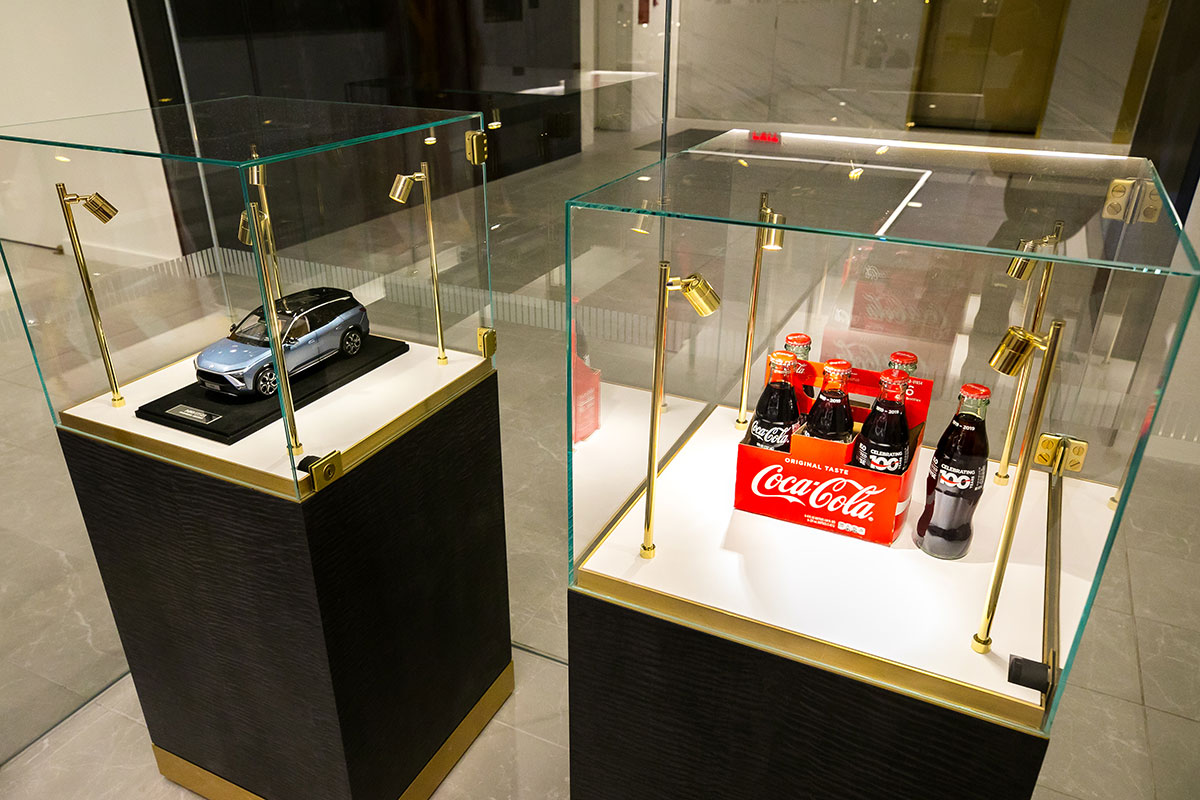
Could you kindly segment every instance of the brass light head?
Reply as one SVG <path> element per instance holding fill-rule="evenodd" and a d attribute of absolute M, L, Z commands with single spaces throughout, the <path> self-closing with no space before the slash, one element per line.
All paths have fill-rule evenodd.
<path fill-rule="evenodd" d="M 709 316 L 719 308 L 722 301 L 709 282 L 697 272 L 683 279 L 680 286 L 682 292 L 697 313 L 702 317 Z"/>
<path fill-rule="evenodd" d="M 427 135 L 424 139 L 424 144 L 430 146 L 434 145 L 438 142 L 435 132 L 434 128 L 430 127 Z"/>
<path fill-rule="evenodd" d="M 240 216 L 238 235 L 239 242 L 247 246 L 251 246 L 253 242 L 253 238 L 252 227 L 249 222 L 247 212 L 243 211 Z M 265 221 L 265 217 L 260 210 L 259 215 L 260 223 Z"/>
<path fill-rule="evenodd" d="M 407 202 L 410 196 L 417 179 L 415 175 L 398 174 L 389 193 L 389 197 L 396 202 L 403 204 Z"/>
<path fill-rule="evenodd" d="M 95 193 L 82 199 L 82 205 L 99 220 L 102 224 L 106 224 L 112 220 L 118 213 L 118 209 L 109 202 L 98 193 Z"/>
<path fill-rule="evenodd" d="M 998 372 L 1011 377 L 1017 375 L 1030 358 L 1035 350 L 1042 346 L 1038 337 L 1020 327 L 1012 326 L 1008 330 L 989 361 L 990 366 Z"/>
<path fill-rule="evenodd" d="M 498 107 L 494 107 L 491 111 L 491 118 L 486 127 L 490 130 L 496 130 L 502 128 L 502 122 L 500 116 L 500 111 Z"/>
<path fill-rule="evenodd" d="M 765 232 L 765 237 L 763 247 L 764 250 L 776 251 L 782 250 L 783 244 L 784 230 L 781 228 L 768 228 Z M 764 221 L 773 225 L 783 225 L 786 221 L 784 215 L 776 213 L 770 213 L 765 216 Z"/>
<path fill-rule="evenodd" d="M 1037 260 L 1024 256 L 1017 256 L 1011 260 L 1006 273 L 1011 277 L 1020 280 L 1028 280 L 1033 272 Z M 1031 240 L 1021 239 L 1017 250 L 1022 253 L 1036 253 L 1039 240 Z"/>

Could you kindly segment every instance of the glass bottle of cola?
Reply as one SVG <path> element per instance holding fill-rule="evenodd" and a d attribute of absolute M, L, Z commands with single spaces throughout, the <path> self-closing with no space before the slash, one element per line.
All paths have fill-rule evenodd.
<path fill-rule="evenodd" d="M 787 452 L 790 448 L 791 436 L 801 422 L 802 418 L 790 377 L 795 364 L 795 355 L 786 351 L 774 351 L 769 357 L 768 362 L 770 370 L 768 382 L 758 401 L 754 415 L 743 443 L 762 448 Z"/>
<path fill-rule="evenodd" d="M 796 365 L 791 377 L 791 381 L 797 392 L 803 392 L 810 398 L 815 397 L 815 390 L 812 384 L 814 379 L 814 371 L 808 363 L 811 351 L 811 338 L 807 333 L 789 333 L 785 338 L 785 350 L 794 354 L 796 358 Z"/>
<path fill-rule="evenodd" d="M 918 358 L 914 353 L 907 351 L 896 351 L 890 354 L 888 368 L 902 370 L 911 376 L 915 374 L 918 366 Z"/>
<path fill-rule="evenodd" d="M 885 473 L 900 474 L 907 468 L 910 454 L 909 426 L 905 414 L 905 398 L 909 377 L 908 373 L 899 369 L 888 369 L 880 374 L 880 393 L 856 438 L 850 465 Z"/>
<path fill-rule="evenodd" d="M 815 438 L 844 442 L 849 443 L 853 438 L 853 420 L 849 398 L 844 388 L 845 383 L 849 377 L 852 367 L 850 361 L 835 358 L 827 361 L 824 366 L 824 379 L 821 390 L 809 411 L 803 434 Z"/>
<path fill-rule="evenodd" d="M 925 509 L 916 526 L 914 541 L 925 552 L 938 558 L 953 559 L 961 558 L 968 552 L 973 534 L 972 517 L 984 489 L 988 460 L 988 444 L 984 419 L 991 391 L 981 384 L 966 384 L 960 389 L 958 410 L 940 439 L 932 460 L 927 482 L 927 497 Z"/>

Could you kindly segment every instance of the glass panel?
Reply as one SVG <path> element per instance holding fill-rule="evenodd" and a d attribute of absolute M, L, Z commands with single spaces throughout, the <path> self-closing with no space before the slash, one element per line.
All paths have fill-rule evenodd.
<path fill-rule="evenodd" d="M 477 328 L 492 325 L 485 170 L 467 159 L 465 135 L 483 128 L 479 115 L 454 119 L 441 112 L 398 109 L 284 102 L 283 115 L 256 138 L 243 129 L 221 144 L 229 156 L 254 164 L 238 167 L 163 158 L 139 158 L 108 149 L 68 148 L 0 138 L 0 160 L 14 177 L 0 211 L 4 259 L 37 364 L 19 379 L 43 387 L 57 425 L 288 498 L 314 491 L 308 459 L 340 451 L 346 469 L 391 439 L 432 404 L 450 396 L 491 367 L 477 346 Z M 332 120 L 364 122 L 339 128 L 341 134 L 366 130 L 391 113 L 432 122 L 399 135 L 380 129 L 379 134 L 325 144 L 317 134 Z M 173 133 L 151 127 L 152 115 L 115 115 L 124 151 Z M 61 180 L 96 300 L 93 317 L 55 190 Z M 432 212 L 443 337 L 438 336 L 427 208 Z M 275 338 L 267 312 L 274 297 L 280 336 Z M 311 130 L 300 130 L 299 107 L 308 107 Z M 203 104 L 241 112 L 243 101 Z M 438 363 L 439 342 L 447 352 L 446 365 Z"/>
<path fill-rule="evenodd" d="M 254 143 L 262 160 L 290 157 L 310 150 L 329 149 L 362 140 L 399 135 L 431 126 L 458 123 L 477 117 L 463 112 L 258 97 L 233 98 L 0 127 L 0 139 L 35 142 L 74 148 L 97 149 L 186 160 L 198 160 L 232 165 L 250 161 L 249 144 Z M 136 131 L 154 131 L 158 141 L 132 135 Z"/>
<path fill-rule="evenodd" d="M 1008 655 L 1042 659 L 1042 602 L 1049 479 L 1044 467 L 1030 473 L 986 658 L 970 647 L 983 612 L 1011 489 L 993 483 L 1016 395 L 1016 379 L 994 372 L 988 362 L 1011 324 L 1030 328 L 1046 260 L 1022 280 L 1008 273 L 1018 240 L 1044 237 L 1064 222 L 1038 332 L 1044 347 L 1051 320 L 1063 321 L 1058 356 L 1046 386 L 1044 415 L 1033 433 L 1055 433 L 1088 442 L 1086 459 L 1062 479 L 1061 663 L 1069 666 L 1124 507 L 1117 508 L 1125 473 L 1136 474 L 1146 433 L 1200 282 L 1195 254 L 1182 236 L 1149 164 L 1135 159 L 1099 159 L 974 148 L 947 149 L 853 141 L 760 143 L 736 131 L 729 139 L 667 160 L 576 199 L 568 205 L 571 348 L 570 560 L 574 585 L 718 634 L 818 663 L 944 705 L 1032 730 L 1047 730 L 1054 711 L 1044 712 L 1038 691 L 1007 682 Z M 745 456 L 738 416 L 751 292 L 763 191 L 771 210 L 784 215 L 782 250 L 763 249 L 750 369 L 749 412 L 763 389 L 767 356 L 792 331 L 811 335 L 813 361 L 847 358 L 857 370 L 882 370 L 896 349 L 918 354 L 917 377 L 932 381 L 907 510 L 891 547 L 865 541 L 869 509 L 887 502 L 799 493 L 766 493 L 738 463 Z M 922 553 L 912 538 L 925 506 L 929 459 L 956 410 L 964 383 L 982 383 L 992 390 L 987 413 L 991 462 L 972 520 L 973 539 L 965 558 L 945 562 Z M 669 290 L 653 522 L 654 558 L 642 558 L 660 258 L 682 289 L 692 273 L 702 275 L 722 300 L 715 313 L 700 318 L 680 291 Z M 855 504 L 860 513 L 821 523 L 819 508 Z M 1035 354 L 1024 409 L 1030 413 L 1043 358 Z M 866 471 L 849 475 L 860 490 L 881 488 Z M 1113 186 L 1136 187 L 1132 208 L 1125 209 Z M 795 449 L 786 462 L 804 470 L 813 456 Z M 896 495 L 883 523 L 889 536 Z"/>

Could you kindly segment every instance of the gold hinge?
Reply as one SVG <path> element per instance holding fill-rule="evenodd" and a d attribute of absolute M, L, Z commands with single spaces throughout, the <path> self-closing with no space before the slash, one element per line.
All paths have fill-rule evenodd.
<path fill-rule="evenodd" d="M 308 470 L 313 480 L 314 491 L 320 491 L 344 475 L 342 455 L 341 450 L 334 450 L 328 454 L 312 462 L 309 466 Z"/>
<path fill-rule="evenodd" d="M 497 347 L 497 338 L 495 329 L 487 327 L 479 327 L 477 330 L 477 345 L 480 355 L 484 358 L 490 358 L 495 354 Z"/>
<path fill-rule="evenodd" d="M 466 156 L 469 162 L 476 166 L 482 165 L 486 160 L 488 156 L 488 140 L 485 131 L 465 131 Z"/>
<path fill-rule="evenodd" d="M 1049 467 L 1055 472 L 1059 474 L 1065 469 L 1073 472 L 1081 472 L 1088 449 L 1088 445 L 1086 441 L 1059 434 L 1046 433 L 1041 435 L 1035 455 L 1035 463 L 1041 466 Z"/>
<path fill-rule="evenodd" d="M 1138 222 L 1156 223 L 1162 211 L 1163 201 L 1153 181 L 1149 179 L 1114 179 L 1110 184 L 1106 196 L 1102 213 L 1102 218 L 1122 220 L 1127 224 Z"/>

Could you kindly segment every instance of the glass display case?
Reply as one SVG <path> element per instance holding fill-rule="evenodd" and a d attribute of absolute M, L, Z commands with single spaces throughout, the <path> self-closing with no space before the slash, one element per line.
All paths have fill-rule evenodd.
<path fill-rule="evenodd" d="M 41 384 L 57 426 L 283 497 L 299 499 L 315 491 L 313 461 L 329 476 L 350 470 L 420 417 L 490 372 L 490 301 L 484 119 L 477 113 L 244 97 L 0 128 L 0 161 L 10 165 L 0 204 L 3 256 L 36 361 L 37 374 L 13 377 Z"/>
<path fill-rule="evenodd" d="M 1197 292 L 1200 266 L 1152 166 L 1144 158 L 734 130 L 568 202 L 569 396 L 572 431 L 569 470 L 571 591 L 1043 738 L 1047 735 L 1124 509 L 1137 484 L 1138 465 Z M 855 441 L 896 351 L 916 354 L 906 409 L 912 428 L 903 459 L 909 493 L 884 487 L 880 471 L 854 464 L 851 444 L 831 455 L 803 432 L 822 435 L 809 406 L 822 402 L 835 358 L 851 361 L 850 399 Z M 812 351 L 799 357 L 814 378 L 788 384 L 802 408 L 781 448 L 749 445 L 771 355 L 792 332 L 808 334 Z M 983 398 L 990 458 L 978 479 L 953 471 L 950 449 L 934 454 L 961 404 Z M 951 554 L 917 545 L 935 531 L 966 546 Z"/>

